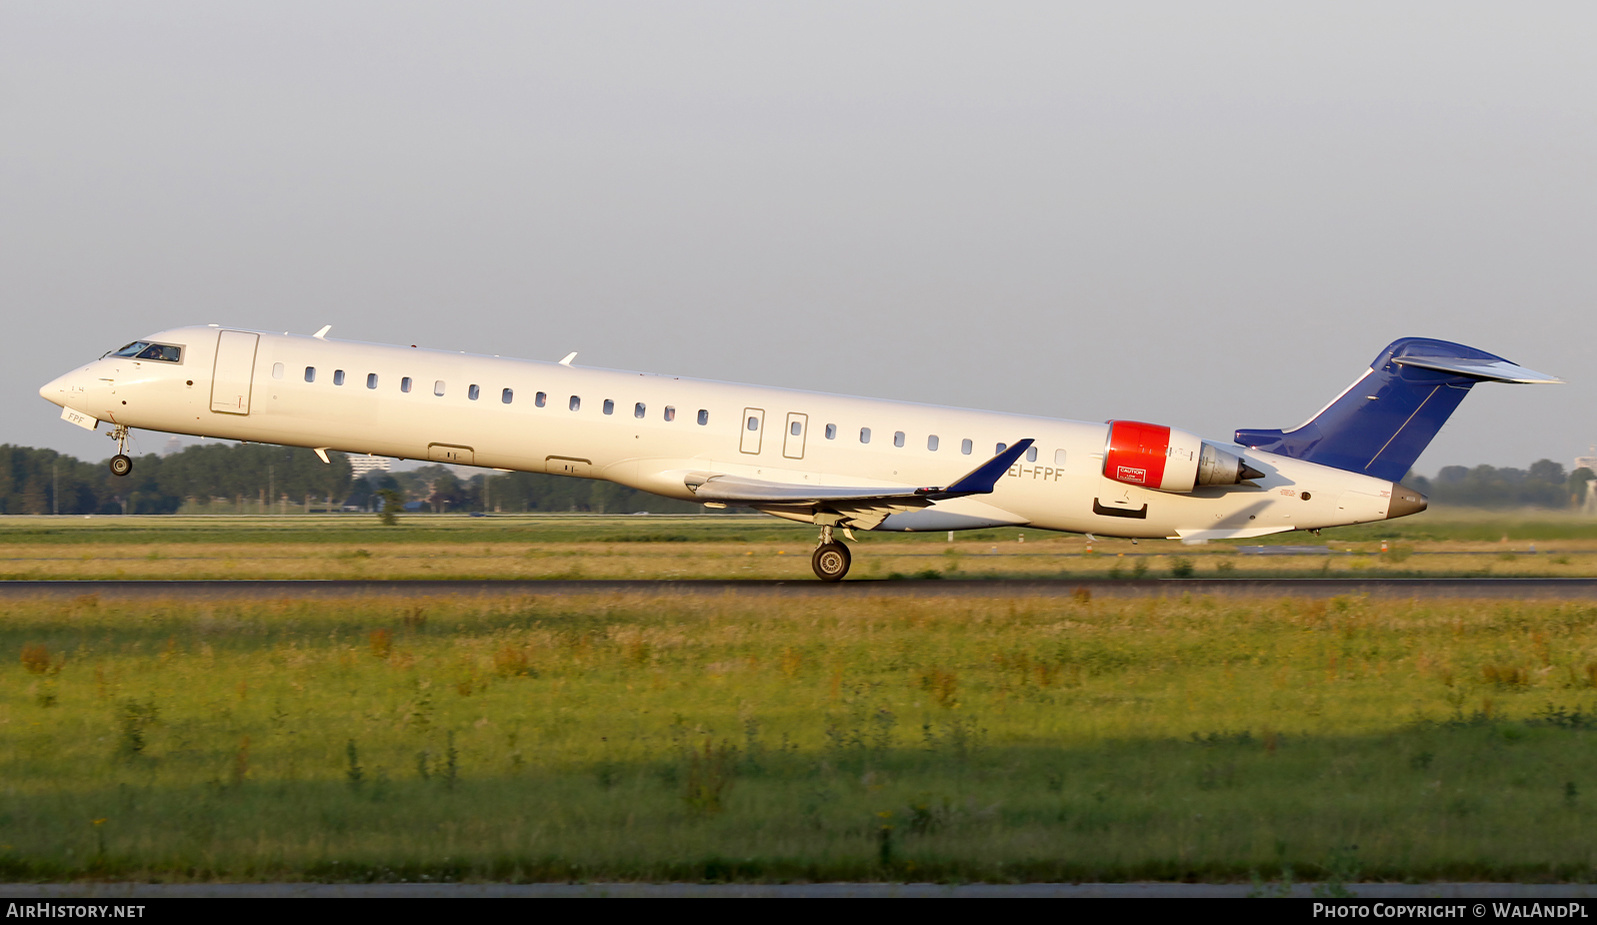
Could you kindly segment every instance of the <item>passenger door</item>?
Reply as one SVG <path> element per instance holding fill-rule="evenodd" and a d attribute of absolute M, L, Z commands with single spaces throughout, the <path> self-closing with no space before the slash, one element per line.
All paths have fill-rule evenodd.
<path fill-rule="evenodd" d="M 242 415 L 249 415 L 253 372 L 259 336 L 254 333 L 224 330 L 220 332 L 213 370 L 211 408 L 212 412 Z"/>

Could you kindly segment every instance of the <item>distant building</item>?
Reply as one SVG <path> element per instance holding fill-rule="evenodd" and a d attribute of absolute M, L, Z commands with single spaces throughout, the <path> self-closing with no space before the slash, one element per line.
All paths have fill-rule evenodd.
<path fill-rule="evenodd" d="M 386 457 L 378 457 L 367 455 L 350 455 L 348 458 L 354 478 L 358 479 L 373 471 L 382 472 L 390 472 L 393 460 Z"/>
<path fill-rule="evenodd" d="M 1582 513 L 1597 515 L 1597 481 L 1588 481 L 1584 483 L 1586 491 L 1585 496 L 1580 502 Z M 1585 467 L 1597 474 L 1597 454 L 1574 458 L 1574 471 Z M 1597 447 L 1593 447 L 1590 452 L 1597 452 Z"/>

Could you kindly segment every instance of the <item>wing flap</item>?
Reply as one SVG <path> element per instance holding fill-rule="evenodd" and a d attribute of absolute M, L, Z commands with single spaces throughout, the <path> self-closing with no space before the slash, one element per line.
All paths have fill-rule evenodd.
<path fill-rule="evenodd" d="M 731 475 L 694 473 L 685 478 L 685 483 L 698 500 L 753 505 L 758 504 L 827 506 L 832 507 L 845 504 L 866 504 L 874 507 L 895 502 L 907 505 L 906 510 L 944 499 L 991 493 L 997 482 L 1034 442 L 1030 437 L 1016 443 L 945 487 L 835 486 L 783 483 Z"/>

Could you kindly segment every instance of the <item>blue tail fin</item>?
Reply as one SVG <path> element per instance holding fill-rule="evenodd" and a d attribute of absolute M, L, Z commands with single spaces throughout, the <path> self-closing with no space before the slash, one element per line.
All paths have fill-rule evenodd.
<path fill-rule="evenodd" d="M 1498 356 L 1455 343 L 1423 338 L 1404 338 L 1393 342 L 1371 363 L 1370 370 L 1308 422 L 1292 430 L 1246 429 L 1236 431 L 1236 443 L 1256 449 L 1396 482 L 1404 476 L 1473 386 L 1480 381 L 1523 383 L 1559 382 L 1560 380 L 1518 366 Z"/>

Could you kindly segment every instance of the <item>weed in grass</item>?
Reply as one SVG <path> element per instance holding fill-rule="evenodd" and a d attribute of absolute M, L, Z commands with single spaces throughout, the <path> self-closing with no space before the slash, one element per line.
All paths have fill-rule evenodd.
<path fill-rule="evenodd" d="M 1236 564 L 1228 559 L 1221 559 L 1215 563 L 1215 569 L 1217 573 L 1223 576 L 1229 576 L 1235 572 Z"/>
<path fill-rule="evenodd" d="M 1139 557 L 1133 565 L 1132 573 L 1134 579 L 1143 579 L 1148 571 L 1149 567 L 1148 563 L 1145 558 Z"/>
<path fill-rule="evenodd" d="M 232 785 L 236 787 L 242 784 L 249 774 L 250 770 L 250 749 L 251 739 L 247 734 L 242 740 L 239 747 L 235 752 L 231 778 Z"/>
<path fill-rule="evenodd" d="M 1195 572 L 1195 568 L 1192 560 L 1188 558 L 1179 556 L 1171 558 L 1170 567 L 1170 572 L 1173 578 L 1182 579 L 1191 578 Z"/>
<path fill-rule="evenodd" d="M 385 660 L 389 658 L 392 650 L 393 636 L 392 631 L 382 628 L 370 632 L 368 640 L 371 654 L 378 659 Z"/>
<path fill-rule="evenodd" d="M 431 755 L 429 750 L 424 749 L 417 752 L 415 758 L 415 765 L 418 778 L 424 782 L 430 780 L 432 774 L 430 766 Z"/>
<path fill-rule="evenodd" d="M 1567 781 L 1564 786 L 1563 793 L 1565 804 L 1573 808 L 1576 804 L 1578 799 L 1578 787 L 1574 781 Z"/>
<path fill-rule="evenodd" d="M 1484 682 L 1500 689 L 1519 688 L 1525 687 L 1530 681 L 1530 672 L 1527 666 L 1507 663 L 1489 663 L 1480 670 Z"/>
<path fill-rule="evenodd" d="M 876 813 L 878 821 L 878 862 L 884 868 L 891 868 L 894 863 L 894 826 L 892 822 L 892 814 L 889 810 Z"/>
<path fill-rule="evenodd" d="M 1410 767 L 1417 770 L 1424 770 L 1430 767 L 1435 757 L 1434 752 L 1427 750 L 1423 750 L 1410 756 L 1409 761 Z"/>
<path fill-rule="evenodd" d="M 453 731 L 449 731 L 446 736 L 445 766 L 443 776 L 446 789 L 453 791 L 457 786 L 459 775 L 459 753 L 455 743 L 455 736 Z"/>
<path fill-rule="evenodd" d="M 364 772 L 359 760 L 357 744 L 355 740 L 352 738 L 347 741 L 346 750 L 347 765 L 345 775 L 348 786 L 354 791 L 359 791 L 364 781 Z"/>
<path fill-rule="evenodd" d="M 1387 550 L 1379 554 L 1380 558 L 1389 563 L 1395 564 L 1407 561 L 1413 554 L 1414 550 L 1412 546 L 1404 545 L 1391 545 Z"/>
<path fill-rule="evenodd" d="M 1324 879 L 1312 891 L 1315 898 L 1354 898 L 1355 894 L 1347 888 L 1346 884 L 1351 881 L 1356 882 L 1360 872 L 1357 845 L 1348 845 L 1334 849 L 1324 866 Z"/>
<path fill-rule="evenodd" d="M 506 642 L 494 652 L 494 664 L 496 673 L 504 677 L 527 676 L 533 674 L 527 652 L 525 648 Z"/>
<path fill-rule="evenodd" d="M 409 631 L 416 632 L 425 629 L 427 621 L 425 610 L 418 605 L 407 609 L 401 618 L 402 625 Z"/>
<path fill-rule="evenodd" d="M 952 709 L 958 706 L 958 677 L 956 671 L 934 668 L 921 673 L 920 688 L 929 692 L 934 702 L 946 709 Z"/>
<path fill-rule="evenodd" d="M 723 802 L 733 783 L 737 761 L 737 749 L 723 740 L 718 747 L 711 739 L 706 739 L 702 749 L 689 749 L 683 796 L 683 800 L 691 811 L 705 815 L 712 815 L 723 811 Z"/>
<path fill-rule="evenodd" d="M 1084 586 L 1078 586 L 1072 590 L 1072 599 L 1078 604 L 1089 604 L 1092 599 L 1092 593 L 1090 589 Z"/>
<path fill-rule="evenodd" d="M 1109 576 L 1112 580 L 1119 580 L 1123 578 L 1123 562 L 1117 558 L 1112 564 L 1110 569 Z"/>
<path fill-rule="evenodd" d="M 47 647 L 41 644 L 32 644 L 22 646 L 20 658 L 21 664 L 28 673 L 39 675 L 58 674 L 64 666 L 65 657 L 61 656 L 59 660 L 52 660 L 52 656 Z"/>
<path fill-rule="evenodd" d="M 142 702 L 131 699 L 122 702 L 117 713 L 119 732 L 117 754 L 121 757 L 132 759 L 142 755 L 147 744 L 145 737 L 145 730 L 158 720 L 158 709 L 154 701 Z"/>
<path fill-rule="evenodd" d="M 1252 887 L 1246 898 L 1290 898 L 1293 884 L 1293 869 L 1289 866 L 1282 866 L 1280 880 L 1273 883 L 1266 882 L 1255 872 L 1250 872 Z"/>

